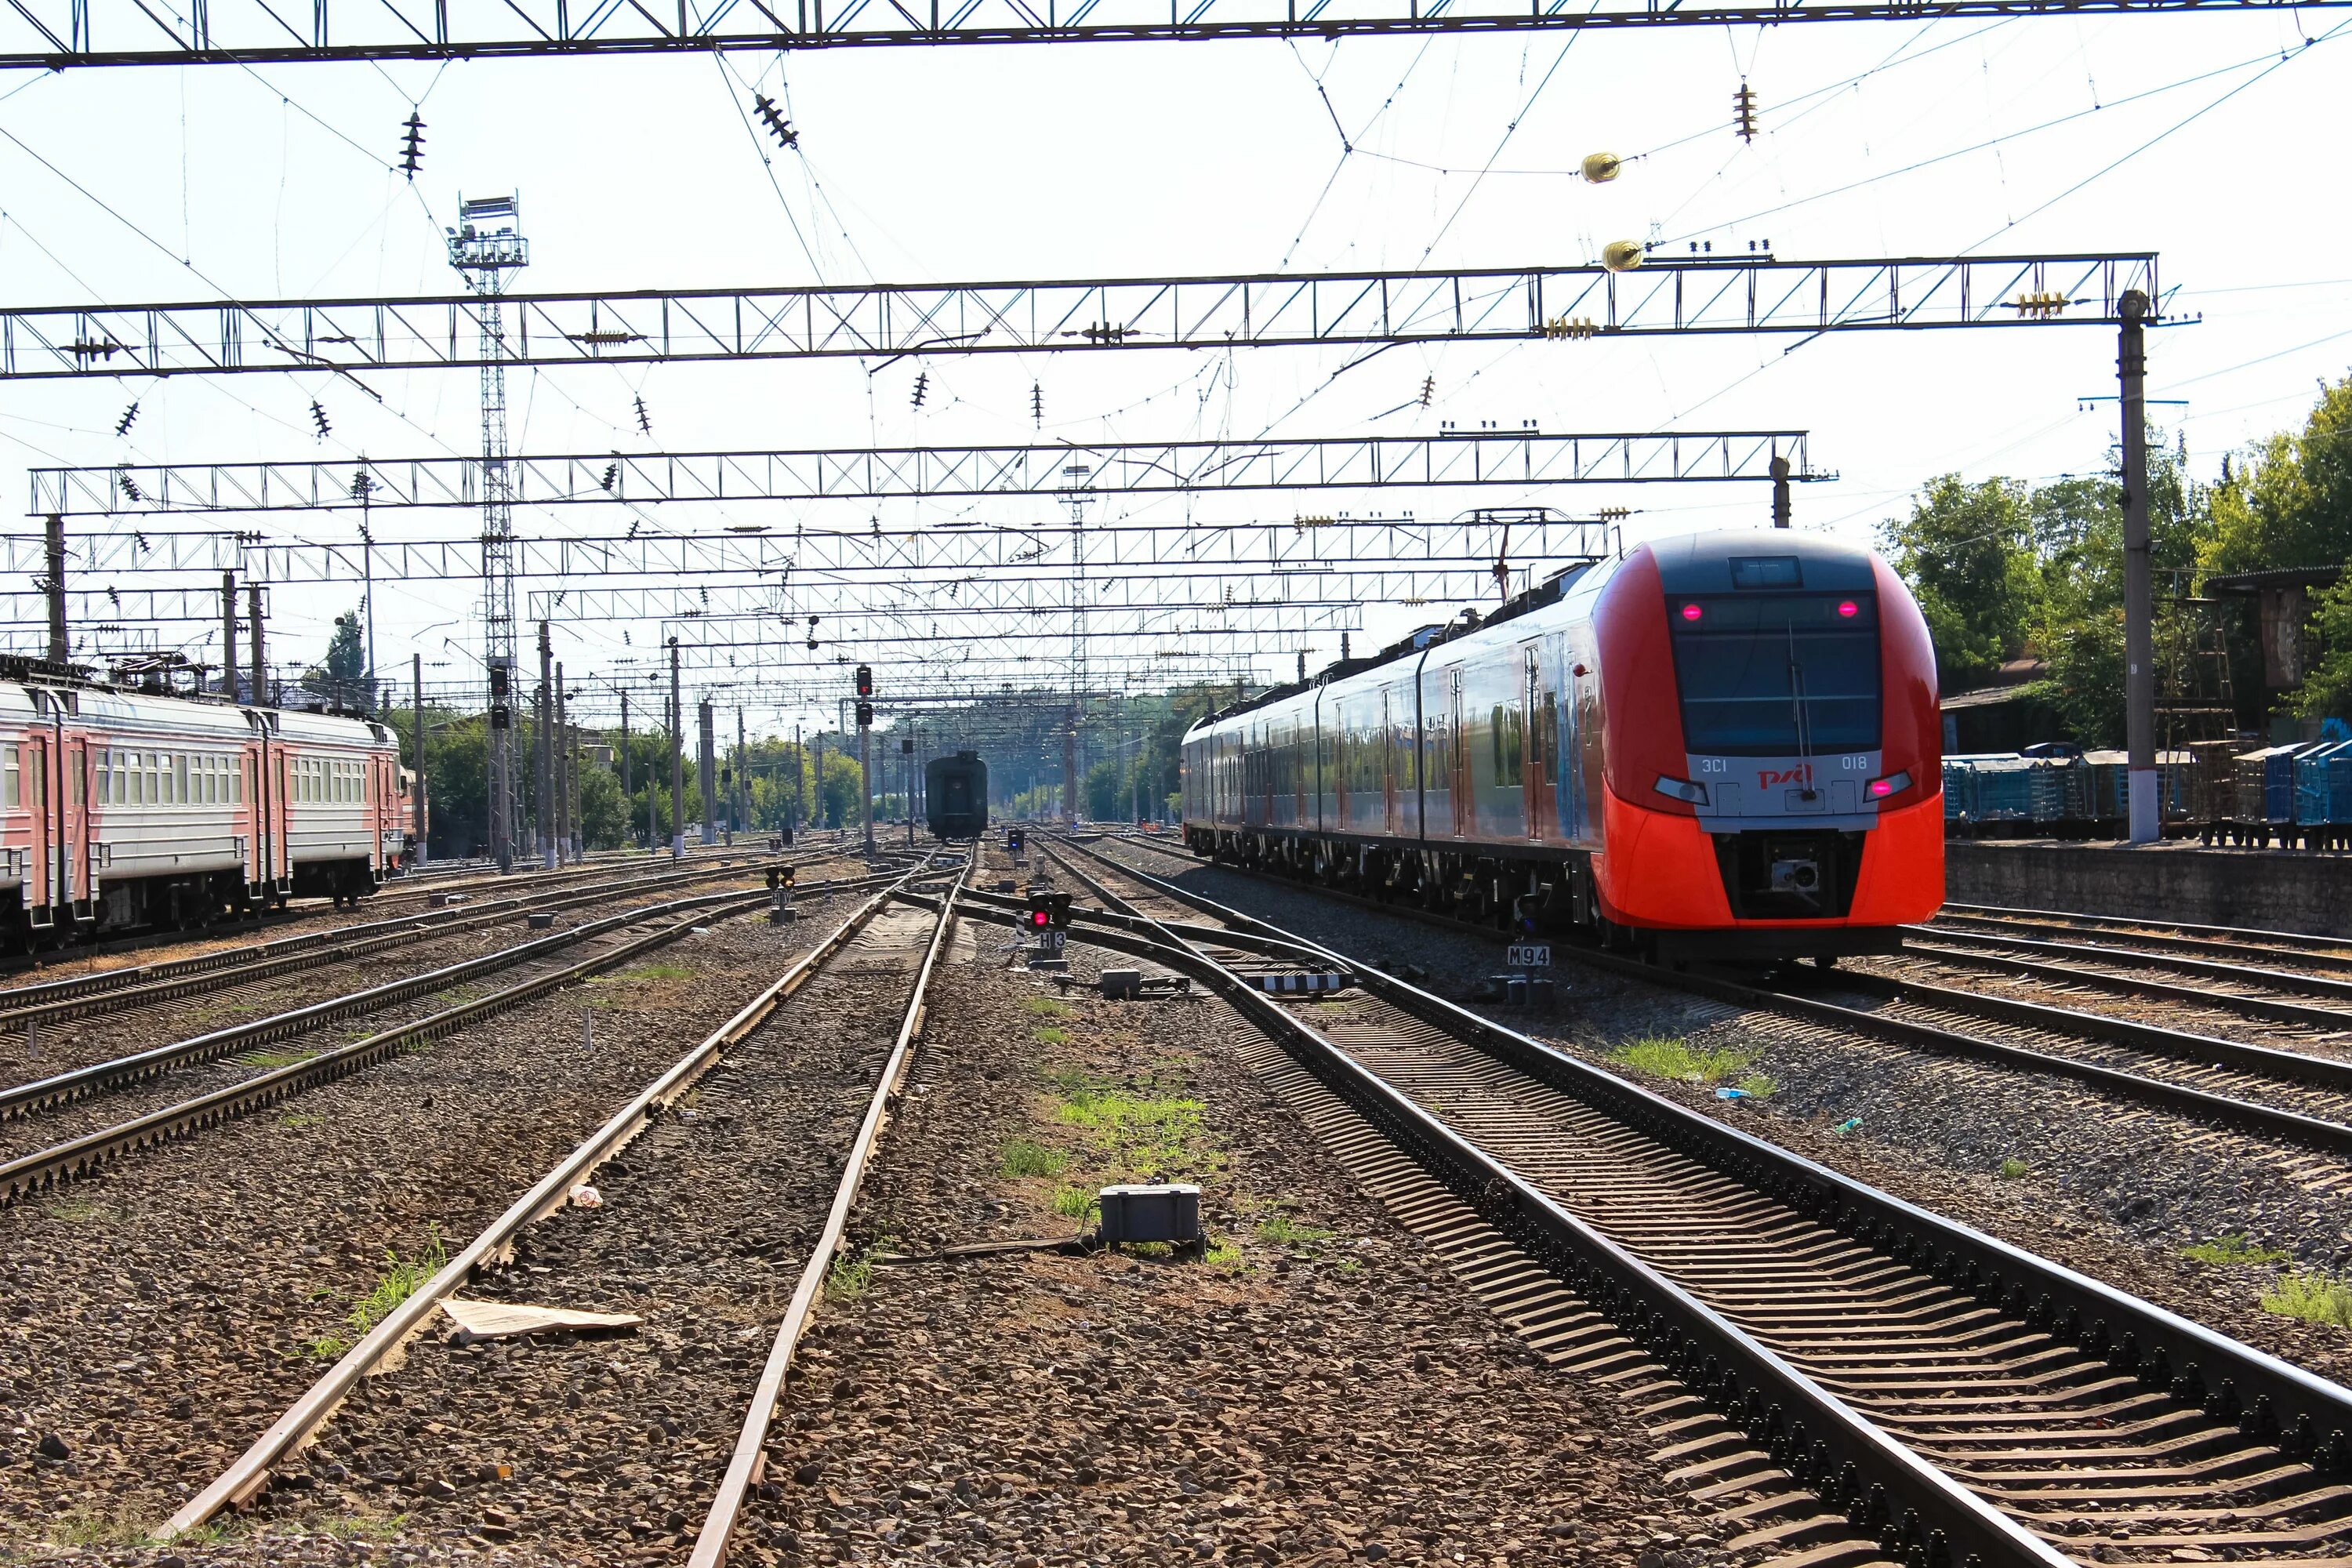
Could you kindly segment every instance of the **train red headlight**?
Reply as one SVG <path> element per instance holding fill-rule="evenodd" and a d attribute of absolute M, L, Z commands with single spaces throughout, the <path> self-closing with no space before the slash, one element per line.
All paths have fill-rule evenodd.
<path fill-rule="evenodd" d="M 1681 609 L 1681 617 L 1689 622 L 1696 622 L 1702 618 L 1703 611 L 1701 605 L 1696 603 L 1685 603 Z"/>
<path fill-rule="evenodd" d="M 1858 614 L 1859 606 L 1855 601 L 1850 599 L 1841 601 L 1837 606 L 1837 614 L 1843 618 L 1853 618 Z"/>
<path fill-rule="evenodd" d="M 1910 786 L 1912 781 L 1907 772 L 1899 772 L 1871 781 L 1867 786 L 1868 793 L 1874 799 L 1883 799 Z"/>

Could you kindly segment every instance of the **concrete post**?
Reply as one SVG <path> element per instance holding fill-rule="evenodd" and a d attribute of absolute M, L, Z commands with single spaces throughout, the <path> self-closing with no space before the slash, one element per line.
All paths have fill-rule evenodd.
<path fill-rule="evenodd" d="M 682 728 L 679 652 L 677 639 L 672 637 L 669 640 L 670 663 L 669 728 L 671 756 L 671 815 L 672 822 L 671 850 L 674 860 L 683 860 L 685 852 Z"/>
<path fill-rule="evenodd" d="M 540 683 L 534 710 L 537 728 L 537 797 L 533 817 L 542 869 L 555 870 L 559 864 L 556 835 L 551 719 L 553 706 L 551 646 L 549 623 L 539 622 Z"/>
<path fill-rule="evenodd" d="M 250 647 L 249 684 L 251 690 L 251 701 L 257 705 L 270 706 L 271 697 L 267 675 L 262 586 L 259 583 L 247 583 Z"/>
<path fill-rule="evenodd" d="M 412 655 L 415 778 L 412 787 L 412 830 L 415 844 L 415 863 L 420 867 L 427 861 L 427 846 L 425 742 L 421 651 Z"/>
<path fill-rule="evenodd" d="M 48 624 L 48 660 L 61 666 L 68 661 L 70 650 L 66 615 L 66 559 L 63 515 L 51 513 L 45 519 L 46 572 L 45 584 Z"/>
<path fill-rule="evenodd" d="M 717 770 L 715 740 L 714 710 L 709 699 L 706 698 L 698 702 L 698 756 L 701 817 L 700 841 L 706 847 L 718 844 L 717 817 Z"/>
<path fill-rule="evenodd" d="M 223 657 L 220 692 L 232 703 L 240 700 L 236 640 L 236 590 L 235 571 L 224 571 L 222 581 L 222 620 Z"/>
<path fill-rule="evenodd" d="M 2154 842 L 2161 833 L 2159 786 L 2156 763 L 2152 571 L 2145 400 L 2146 373 L 2144 324 L 2151 310 L 2147 297 L 2137 289 L 2126 291 L 2120 301 L 2119 360 L 2124 506 L 2126 737 L 2129 836 L 2133 843 Z"/>

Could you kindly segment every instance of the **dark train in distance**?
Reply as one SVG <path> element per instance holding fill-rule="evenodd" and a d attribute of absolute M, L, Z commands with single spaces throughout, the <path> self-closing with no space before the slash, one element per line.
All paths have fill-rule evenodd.
<path fill-rule="evenodd" d="M 1456 624 L 1202 720 L 1182 748 L 1183 833 L 1195 851 L 1525 931 L 1571 931 L 1665 960 L 1778 960 L 1895 951 L 1902 924 L 1931 916 L 1944 894 L 1943 804 L 1934 657 L 1925 620 L 1897 576 L 1869 551 L 1784 531 L 1682 536 L 1640 545 L 1615 560 L 1571 568 L 1474 626 Z"/>
<path fill-rule="evenodd" d="M 985 831 L 988 824 L 988 769 L 976 752 L 961 751 L 951 756 L 934 757 L 926 763 L 927 819 L 929 831 L 941 841 L 978 839 Z"/>

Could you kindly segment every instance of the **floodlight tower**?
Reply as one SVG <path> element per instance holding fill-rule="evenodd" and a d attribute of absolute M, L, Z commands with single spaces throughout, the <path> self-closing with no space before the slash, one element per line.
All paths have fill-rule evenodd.
<path fill-rule="evenodd" d="M 450 262 L 478 300 L 481 372 L 483 561 L 485 661 L 489 681 L 489 799 L 492 852 L 502 872 L 512 868 L 515 794 L 509 699 L 517 655 L 511 478 L 508 457 L 504 359 L 509 355 L 499 301 L 510 272 L 528 265 L 528 247 L 520 229 L 518 195 L 467 200 L 460 196 L 459 226 L 447 230 Z"/>

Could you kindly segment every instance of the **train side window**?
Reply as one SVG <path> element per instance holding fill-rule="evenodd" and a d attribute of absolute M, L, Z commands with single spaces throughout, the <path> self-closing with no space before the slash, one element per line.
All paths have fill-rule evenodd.
<path fill-rule="evenodd" d="M 173 776 L 174 804 L 188 804 L 191 798 L 188 782 L 188 767 L 190 759 L 184 754 L 174 756 Z"/>
<path fill-rule="evenodd" d="M 0 806 L 14 808 L 21 805 L 21 747 L 12 742 L 0 750 Z"/>

